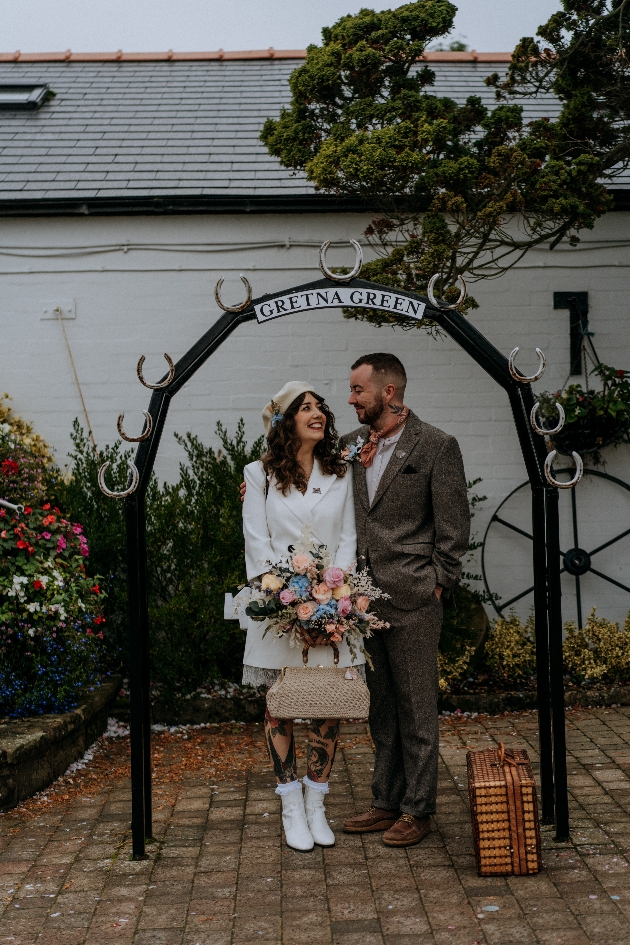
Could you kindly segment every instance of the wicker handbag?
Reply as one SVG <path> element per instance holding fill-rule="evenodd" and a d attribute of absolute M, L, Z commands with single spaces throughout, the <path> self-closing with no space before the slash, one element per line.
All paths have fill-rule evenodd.
<path fill-rule="evenodd" d="M 308 666 L 309 645 L 303 647 L 303 667 L 284 667 L 279 677 L 267 692 L 267 706 L 271 717 L 281 719 L 363 719 L 369 715 L 369 691 L 355 667 L 338 668 L 339 654 L 336 644 L 331 644 L 334 650 L 334 667 Z"/>

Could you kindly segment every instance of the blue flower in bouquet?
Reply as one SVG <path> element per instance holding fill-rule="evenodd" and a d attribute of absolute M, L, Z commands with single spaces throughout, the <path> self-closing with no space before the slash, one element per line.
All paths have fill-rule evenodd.
<path fill-rule="evenodd" d="M 328 603 L 319 605 L 313 616 L 313 619 L 322 618 L 329 618 L 337 615 L 337 605 L 335 600 L 330 600 Z"/>
<path fill-rule="evenodd" d="M 293 591 L 297 598 L 304 599 L 308 597 L 309 581 L 307 575 L 296 575 L 289 581 L 289 586 Z"/>

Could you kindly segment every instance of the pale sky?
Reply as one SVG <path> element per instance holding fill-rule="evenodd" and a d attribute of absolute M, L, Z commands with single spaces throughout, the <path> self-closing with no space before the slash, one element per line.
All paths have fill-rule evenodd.
<path fill-rule="evenodd" d="M 321 26 L 330 25 L 341 16 L 367 6 L 379 10 L 398 7 L 396 0 L 362 0 L 234 0 L 16 0 L 0 0 L 0 20 L 2 24 L 1 52 L 46 52 L 70 49 L 76 52 L 111 51 L 187 51 L 264 49 L 270 46 L 280 49 L 304 48 L 310 43 L 319 43 Z M 551 13 L 560 8 L 560 0 L 460 0 L 452 38 L 461 39 L 477 51 L 510 51 L 522 35 L 533 35 L 538 25 L 546 21 Z"/>

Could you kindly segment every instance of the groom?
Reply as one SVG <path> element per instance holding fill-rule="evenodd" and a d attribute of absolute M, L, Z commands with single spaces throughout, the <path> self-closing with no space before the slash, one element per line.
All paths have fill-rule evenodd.
<path fill-rule="evenodd" d="M 378 632 L 365 644 L 374 666 L 366 672 L 371 698 L 369 724 L 376 751 L 372 791 L 374 804 L 368 811 L 346 819 L 343 830 L 352 833 L 383 831 L 385 845 L 407 847 L 421 841 L 430 830 L 430 815 L 436 811 L 438 747 L 438 686 L 437 653 L 443 606 L 448 606 L 462 570 L 461 561 L 469 545 L 470 518 L 462 456 L 456 439 L 422 421 L 403 404 L 407 377 L 401 361 L 390 353 L 363 355 L 351 367 L 349 403 L 355 408 L 361 428 L 341 438 L 340 445 L 353 460 L 354 492 L 358 541 L 358 568 L 368 567 L 377 586 L 391 597 L 377 602 L 378 616 L 390 623 L 390 629 Z"/>

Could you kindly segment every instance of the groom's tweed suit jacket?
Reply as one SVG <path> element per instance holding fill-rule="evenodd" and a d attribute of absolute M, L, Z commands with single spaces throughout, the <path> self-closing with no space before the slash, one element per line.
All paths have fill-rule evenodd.
<path fill-rule="evenodd" d="M 424 422 L 411 412 L 384 472 L 373 501 L 370 506 L 364 468 L 358 458 L 352 463 L 353 469 L 359 569 L 368 563 L 376 584 L 391 597 L 391 604 L 398 609 L 415 610 L 430 602 L 435 584 L 443 585 L 446 602 L 461 577 L 462 567 L 461 560 L 469 548 L 470 518 L 465 474 L 460 449 L 455 438 Z M 366 442 L 370 427 L 363 426 L 340 439 L 340 447 L 355 443 L 360 435 Z"/>

